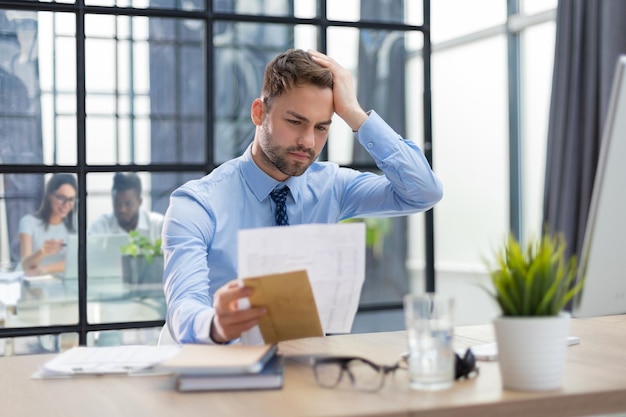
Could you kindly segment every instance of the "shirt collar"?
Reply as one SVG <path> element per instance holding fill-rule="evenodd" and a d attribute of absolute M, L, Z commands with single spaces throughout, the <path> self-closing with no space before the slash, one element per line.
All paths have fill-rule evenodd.
<path fill-rule="evenodd" d="M 283 182 L 279 182 L 268 175 L 258 167 L 252 158 L 251 149 L 252 145 L 249 146 L 241 157 L 241 163 L 240 168 L 244 179 L 253 193 L 260 202 L 269 197 L 270 192 L 280 184 L 284 184 L 288 186 L 291 194 L 296 202 L 299 200 L 300 190 L 304 175 L 296 177 L 292 176 Z"/>
<path fill-rule="evenodd" d="M 149 230 L 150 228 L 147 212 L 144 210 L 140 208 L 139 211 L 138 221 L 137 223 L 136 230 Z"/>

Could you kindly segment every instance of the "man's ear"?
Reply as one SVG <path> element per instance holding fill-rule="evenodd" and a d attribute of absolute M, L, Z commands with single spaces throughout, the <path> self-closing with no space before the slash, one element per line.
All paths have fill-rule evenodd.
<path fill-rule="evenodd" d="M 256 98 L 253 102 L 251 108 L 251 118 L 253 122 L 256 126 L 261 126 L 261 125 L 266 114 L 266 108 L 265 104 L 261 98 Z"/>

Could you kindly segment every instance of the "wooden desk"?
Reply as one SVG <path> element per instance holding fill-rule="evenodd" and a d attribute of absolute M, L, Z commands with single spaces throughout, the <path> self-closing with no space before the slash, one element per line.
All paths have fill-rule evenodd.
<path fill-rule="evenodd" d="M 562 390 L 538 393 L 502 391 L 497 362 L 480 362 L 480 375 L 473 380 L 457 382 L 450 390 L 429 393 L 414 391 L 409 388 L 406 371 L 399 371 L 394 379 L 389 379 L 381 392 L 364 393 L 346 389 L 325 389 L 317 387 L 311 369 L 291 360 L 286 367 L 284 389 L 275 391 L 204 393 L 178 393 L 173 390 L 173 383 L 169 377 L 86 377 L 68 380 L 33 380 L 28 378 L 39 366 L 53 357 L 49 355 L 0 358 L 0 394 L 2 415 L 13 416 L 152 416 L 314 416 L 501 416 L 579 416 L 626 412 L 626 315 L 598 318 L 573 320 L 570 334 L 580 336 L 581 344 L 568 348 L 565 382 Z M 366 356 L 378 362 L 394 362 L 400 353 L 406 350 L 406 332 L 390 332 L 327 337 L 285 342 L 280 345 L 281 352 L 286 355 L 317 353 L 350 354 Z M 460 348 L 493 340 L 492 327 L 488 325 L 456 328 L 456 347 Z"/>

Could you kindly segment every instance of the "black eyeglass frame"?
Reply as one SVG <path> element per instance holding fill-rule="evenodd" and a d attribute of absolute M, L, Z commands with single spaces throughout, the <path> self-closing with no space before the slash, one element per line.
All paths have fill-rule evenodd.
<path fill-rule="evenodd" d="M 365 358 L 356 356 L 329 356 L 327 357 L 316 357 L 312 358 L 313 369 L 316 381 L 318 385 L 324 388 L 334 388 L 338 386 L 342 380 L 344 374 L 347 374 L 353 388 L 357 387 L 355 375 L 350 371 L 349 364 L 354 361 L 358 361 L 369 366 L 378 373 L 380 374 L 379 383 L 378 385 L 369 389 L 358 388 L 364 391 L 379 391 L 384 385 L 386 378 L 389 373 L 394 373 L 398 369 L 407 369 L 401 365 L 401 360 L 392 365 L 379 365 Z M 325 384 L 321 382 L 324 379 L 319 376 L 318 370 L 321 365 L 326 365 L 328 364 L 335 364 L 339 366 L 341 371 L 334 384 Z"/>
<path fill-rule="evenodd" d="M 72 197 L 69 197 L 55 193 L 50 194 L 55 198 L 58 203 L 63 206 L 67 204 L 72 205 L 73 205 L 77 202 L 77 198 L 76 196 Z"/>

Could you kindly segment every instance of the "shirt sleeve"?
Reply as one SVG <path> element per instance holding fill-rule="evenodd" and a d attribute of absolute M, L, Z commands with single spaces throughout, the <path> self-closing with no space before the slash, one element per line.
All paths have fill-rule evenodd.
<path fill-rule="evenodd" d="M 170 205 L 166 213 L 163 226 L 164 278 L 164 289 L 167 306 L 167 321 L 173 336 L 179 343 L 214 343 L 209 336 L 211 322 L 214 315 L 214 311 L 209 293 L 209 268 L 207 264 L 207 252 L 215 226 L 214 218 L 202 204 L 192 194 L 179 189 L 172 194 Z"/>
<path fill-rule="evenodd" d="M 106 215 L 102 215 L 96 219 L 89 227 L 87 231 L 88 234 L 106 234 L 110 232 L 109 230 L 108 223 Z"/>
<path fill-rule="evenodd" d="M 344 192 L 342 203 L 343 218 L 371 216 L 393 216 L 404 215 L 427 210 L 440 201 L 443 195 L 442 184 L 431 168 L 424 154 L 414 141 L 404 139 L 391 128 L 375 111 L 371 111 L 368 118 L 355 135 L 360 144 L 366 149 L 384 175 L 367 172 L 348 171 L 344 179 Z"/>
<path fill-rule="evenodd" d="M 18 231 L 19 234 L 26 234 L 32 236 L 34 235 L 35 223 L 35 217 L 31 215 L 26 215 L 21 218 L 19 222 Z"/>

